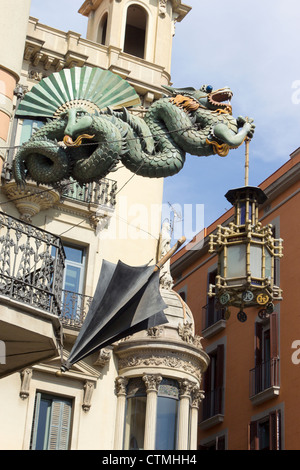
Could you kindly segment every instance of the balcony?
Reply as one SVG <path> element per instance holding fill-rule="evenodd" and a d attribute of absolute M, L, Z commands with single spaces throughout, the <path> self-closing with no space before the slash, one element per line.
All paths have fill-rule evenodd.
<path fill-rule="evenodd" d="M 254 405 L 257 405 L 273 398 L 279 395 L 280 388 L 279 381 L 279 358 L 274 358 L 270 360 L 262 363 L 251 370 L 250 371 L 250 399 Z"/>
<path fill-rule="evenodd" d="M 224 418 L 223 406 L 224 398 L 224 387 L 217 387 L 205 393 L 205 397 L 202 403 L 202 420 L 200 424 L 201 429 L 203 430 L 211 428 L 211 427 L 223 422 Z"/>
<path fill-rule="evenodd" d="M 90 220 L 95 229 L 100 221 L 105 222 L 111 216 L 116 204 L 116 199 L 117 185 L 116 181 L 104 178 L 96 182 L 83 184 L 81 185 L 73 179 L 66 180 L 52 187 L 45 185 L 38 185 L 30 179 L 26 180 L 25 188 L 20 188 L 13 178 L 11 164 L 6 162 L 3 169 L 2 176 L 2 191 L 15 205 L 19 212 L 21 219 L 32 224 L 32 218 L 41 211 L 49 209 L 53 207 L 59 208 L 62 212 L 70 210 L 80 216 Z"/>
<path fill-rule="evenodd" d="M 223 330 L 226 326 L 226 322 L 225 315 L 226 309 L 217 307 L 214 297 L 202 309 L 202 334 L 204 338 L 208 338 L 218 333 Z"/>
<path fill-rule="evenodd" d="M 91 302 L 93 298 L 89 296 L 78 293 L 65 290 L 62 290 L 61 303 L 61 314 L 60 318 L 63 325 L 65 327 L 71 328 L 76 330 L 81 328 L 82 325 L 90 306 Z"/>
<path fill-rule="evenodd" d="M 4 360 L 0 361 L 0 377 L 4 376 L 19 370 L 29 365 L 57 355 L 61 329 L 61 308 L 62 284 L 65 254 L 60 238 L 46 231 L 0 212 L 0 339 L 5 351 Z"/>

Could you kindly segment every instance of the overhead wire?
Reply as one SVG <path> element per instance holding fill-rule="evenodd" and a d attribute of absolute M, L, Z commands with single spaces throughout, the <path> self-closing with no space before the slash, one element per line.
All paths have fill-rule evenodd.
<path fill-rule="evenodd" d="M 188 130 L 196 127 L 194 124 L 193 126 L 189 126 L 162 133 L 146 136 L 138 136 L 130 138 L 127 138 L 127 140 L 140 140 L 148 138 L 158 138 L 163 135 L 170 134 L 177 132 Z M 114 196 L 120 193 L 124 188 L 134 177 L 137 174 L 144 164 L 143 161 L 136 171 L 111 198 L 108 202 L 109 204 Z M 1 206 L 21 200 L 26 198 L 31 195 L 30 191 L 24 195 L 1 202 Z M 121 139 L 119 140 L 100 142 L 92 142 L 82 143 L 79 147 L 85 146 L 105 144 L 114 143 L 124 140 Z M 60 236 L 66 233 L 82 224 L 88 218 L 83 218 L 78 224 L 74 225 L 59 235 Z M 78 184 L 76 180 L 65 183 L 61 185 L 59 189 L 75 184 Z M 35 195 L 38 194 L 38 195 L 49 192 L 53 190 L 53 188 L 47 188 L 40 190 L 37 194 L 35 191 Z M 18 146 L 4 147 L 0 147 L 0 149 L 12 150 L 16 149 L 21 148 L 24 144 Z M 122 219 L 126 222 L 130 225 L 143 231 L 147 233 L 156 239 L 152 234 L 140 228 L 128 223 L 125 219 Z M 58 143 L 54 142 L 53 145 L 55 147 L 61 147 Z M 33 152 L 35 147 L 32 147 Z M 49 146 L 49 140 L 48 142 L 48 148 Z"/>

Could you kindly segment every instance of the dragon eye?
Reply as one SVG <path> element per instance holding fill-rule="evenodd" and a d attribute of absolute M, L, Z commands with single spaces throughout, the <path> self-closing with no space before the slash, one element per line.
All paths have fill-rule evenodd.
<path fill-rule="evenodd" d="M 213 91 L 213 87 L 210 85 L 209 84 L 206 88 L 207 93 L 211 93 Z"/>

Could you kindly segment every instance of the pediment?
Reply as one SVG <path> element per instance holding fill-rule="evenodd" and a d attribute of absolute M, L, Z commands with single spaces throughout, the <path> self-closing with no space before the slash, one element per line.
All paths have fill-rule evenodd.
<path fill-rule="evenodd" d="M 69 351 L 63 350 L 63 358 L 59 355 L 49 360 L 34 366 L 33 365 L 33 370 L 39 370 L 37 371 L 53 374 L 59 377 L 71 378 L 75 378 L 84 381 L 90 381 L 95 382 L 99 379 L 101 375 L 100 371 L 91 366 L 84 361 L 80 361 L 73 365 L 69 371 L 61 373 L 61 364 L 68 359 L 69 355 Z"/>

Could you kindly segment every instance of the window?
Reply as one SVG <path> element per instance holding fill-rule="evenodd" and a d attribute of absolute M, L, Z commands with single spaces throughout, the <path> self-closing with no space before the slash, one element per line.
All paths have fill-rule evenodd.
<path fill-rule="evenodd" d="M 275 410 L 260 419 L 252 421 L 249 425 L 249 444 L 248 446 L 250 450 L 281 450 L 281 414 L 280 410 Z"/>
<path fill-rule="evenodd" d="M 221 436 L 216 436 L 214 439 L 209 441 L 204 444 L 200 445 L 198 450 L 226 450 L 225 439 L 225 435 L 219 435 Z"/>
<path fill-rule="evenodd" d="M 98 32 L 97 41 L 99 44 L 106 45 L 107 26 L 108 19 L 108 15 L 109 14 L 105 13 L 100 22 Z"/>
<path fill-rule="evenodd" d="M 204 376 L 204 383 L 205 397 L 203 401 L 203 415 L 202 417 L 203 421 L 217 415 L 223 414 L 224 386 L 224 345 L 222 344 L 217 346 L 217 349 L 213 352 L 209 354 L 210 358 L 210 364 Z"/>
<path fill-rule="evenodd" d="M 145 10 L 141 7 L 137 5 L 130 5 L 127 11 L 127 15 L 125 35 L 124 46 L 124 52 L 143 59 L 145 56 L 146 28 L 147 24 L 147 14 Z"/>
<path fill-rule="evenodd" d="M 178 425 L 179 393 L 179 388 L 177 380 L 163 378 L 158 387 L 156 424 L 155 445 L 155 450 L 175 450 L 177 447 Z M 147 397 L 145 385 L 141 377 L 132 379 L 128 382 L 125 418 L 124 443 L 123 450 L 132 450 L 136 449 L 143 450 L 144 446 L 145 424 Z"/>
<path fill-rule="evenodd" d="M 69 446 L 72 404 L 72 400 L 53 396 L 38 392 L 36 398 L 32 429 L 32 435 L 30 447 L 31 450 L 68 450 Z"/>
<path fill-rule="evenodd" d="M 216 302 L 216 298 L 208 296 L 206 306 L 203 307 L 203 329 L 207 328 L 219 321 L 225 318 L 225 309 L 223 308 L 217 307 Z M 209 285 L 215 285 L 216 283 L 217 269 L 216 269 L 208 273 L 208 291 L 209 289 Z"/>
<path fill-rule="evenodd" d="M 145 386 L 142 378 L 136 378 L 129 381 L 127 388 L 127 394 L 126 411 L 125 422 L 124 445 L 124 450 L 143 450 L 144 444 L 145 414 L 146 416 L 146 403 L 147 399 Z"/>
<path fill-rule="evenodd" d="M 21 145 L 25 142 L 29 140 L 34 133 L 41 127 L 45 124 L 44 122 L 36 120 L 24 119 L 22 127 L 21 137 L 20 140 L 19 145 Z"/>
<path fill-rule="evenodd" d="M 65 321 L 74 322 L 82 320 L 83 311 L 86 307 L 84 303 L 86 299 L 83 295 L 84 287 L 85 267 L 86 251 L 84 247 L 66 244 L 64 242 L 64 249 L 66 257 L 63 281 L 62 304 L 62 316 Z"/>
<path fill-rule="evenodd" d="M 175 450 L 177 447 L 177 437 L 178 415 L 179 393 L 179 389 L 177 381 L 169 379 L 163 379 L 158 388 L 157 409 L 156 436 L 156 441 L 155 450 Z"/>
<path fill-rule="evenodd" d="M 83 289 L 84 274 L 85 262 L 85 248 L 64 244 L 64 248 L 66 256 L 63 287 L 65 290 L 77 293 L 82 293 Z"/>
<path fill-rule="evenodd" d="M 256 341 L 255 354 L 255 368 L 250 371 L 250 381 L 251 387 L 250 392 L 250 396 L 255 395 L 274 386 L 279 386 L 279 367 L 278 344 L 278 314 L 276 313 L 270 314 L 269 321 L 263 323 L 258 321 L 255 325 L 255 337 Z"/>

